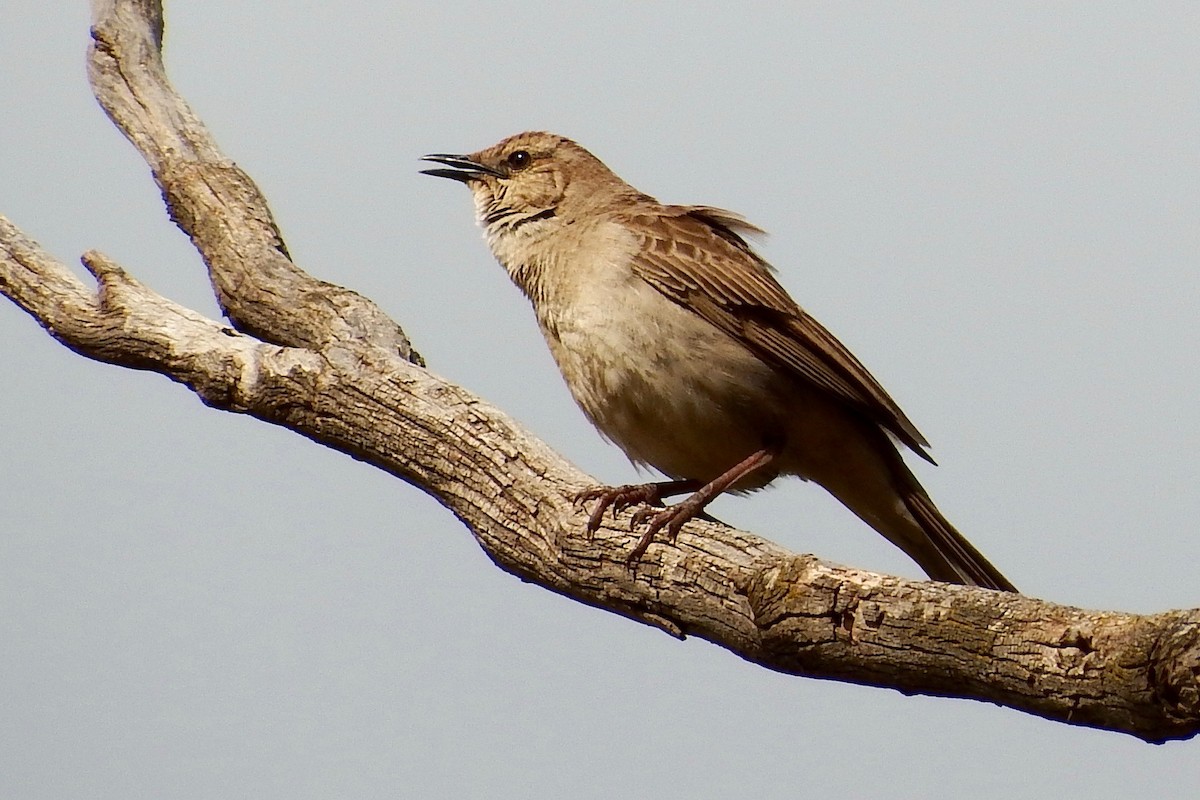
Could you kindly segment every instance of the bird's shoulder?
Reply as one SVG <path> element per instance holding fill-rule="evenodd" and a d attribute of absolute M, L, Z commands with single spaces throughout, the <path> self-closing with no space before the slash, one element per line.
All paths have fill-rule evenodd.
<path fill-rule="evenodd" d="M 642 278 L 670 293 L 708 299 L 730 308 L 756 306 L 771 308 L 787 315 L 801 310 L 773 276 L 774 269 L 756 253 L 746 237 L 766 233 L 737 213 L 709 206 L 691 206 L 645 203 L 625 211 L 620 221 L 635 235 L 638 244 L 635 267 Z"/>

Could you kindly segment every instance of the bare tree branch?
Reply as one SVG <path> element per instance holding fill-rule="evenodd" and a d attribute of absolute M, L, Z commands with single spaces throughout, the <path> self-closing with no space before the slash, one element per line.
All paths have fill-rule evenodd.
<path fill-rule="evenodd" d="M 623 561 L 634 540 L 626 515 L 587 539 L 583 515 L 568 498 L 591 481 L 499 411 L 425 369 L 400 328 L 366 298 L 312 278 L 292 263 L 265 201 L 249 177 L 219 152 L 205 128 L 167 82 L 161 59 L 162 6 L 148 0 L 97 0 L 88 73 L 100 104 L 148 162 L 173 217 L 204 257 L 217 298 L 234 327 L 205 318 L 156 294 L 99 253 L 84 254 L 83 262 L 98 283 L 93 290 L 0 216 L 0 290 L 66 345 L 89 358 L 159 372 L 188 386 L 210 406 L 258 417 L 369 462 L 423 489 L 456 514 L 498 566 L 548 589 L 661 628 L 676 636 L 697 635 L 773 670 L 923 693 L 986 700 L 1064 722 L 1111 729 L 1153 741 L 1193 737 L 1200 728 L 1200 610 L 1141 615 L 1085 611 L 1007 593 L 896 578 L 839 568 L 717 524 L 691 523 L 674 546 L 653 547 L 634 572 Z"/>

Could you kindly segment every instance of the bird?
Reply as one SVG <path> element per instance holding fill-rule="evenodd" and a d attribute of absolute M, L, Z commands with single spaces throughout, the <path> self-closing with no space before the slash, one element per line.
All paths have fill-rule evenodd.
<path fill-rule="evenodd" d="M 832 334 L 794 301 L 747 239 L 764 232 L 738 214 L 710 206 L 665 204 L 631 186 L 576 141 L 553 133 L 530 130 L 470 154 L 430 153 L 420 160 L 441 165 L 420 172 L 464 183 L 472 192 L 475 215 L 492 254 L 531 303 L 541 332 L 574 400 L 602 436 L 619 446 L 636 466 L 653 466 L 670 480 L 588 488 L 575 499 L 594 503 L 586 528 L 590 536 L 602 525 L 603 515 L 638 506 L 631 523 L 646 528 L 627 559 L 634 566 L 661 531 L 673 543 L 682 527 L 721 493 L 748 494 L 787 474 L 821 485 L 852 512 L 903 551 L 934 580 L 1014 592 L 1015 588 L 940 512 L 900 455 L 901 446 L 932 463 L 926 439 L 861 362 Z M 684 500 L 664 506 L 665 498 L 687 494 Z"/>

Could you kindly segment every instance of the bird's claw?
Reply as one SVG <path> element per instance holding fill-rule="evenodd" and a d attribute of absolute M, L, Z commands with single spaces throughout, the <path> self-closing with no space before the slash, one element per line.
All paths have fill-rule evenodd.
<path fill-rule="evenodd" d="M 634 513 L 631 522 L 631 529 L 646 523 L 647 528 L 625 561 L 631 566 L 644 554 L 658 532 L 665 529 L 668 542 L 674 544 L 684 525 L 698 515 L 703 516 L 703 503 L 695 495 L 676 504 L 662 509 L 644 508 Z"/>
<path fill-rule="evenodd" d="M 614 487 L 599 485 L 582 490 L 575 495 L 574 504 L 581 507 L 589 501 L 595 500 L 596 504 L 589 516 L 586 531 L 590 538 L 601 525 L 605 511 L 611 509 L 611 515 L 614 520 L 622 512 L 635 505 L 642 504 L 662 505 L 659 493 L 653 484 L 627 484 Z"/>
<path fill-rule="evenodd" d="M 595 500 L 596 504 L 588 517 L 587 534 L 590 538 L 602 523 L 605 511 L 611 509 L 613 518 L 633 505 L 644 505 L 631 516 L 630 531 L 645 525 L 646 529 L 625 560 L 631 568 L 642 557 L 657 534 L 665 528 L 668 540 L 673 543 L 684 524 L 695 516 L 702 507 L 686 500 L 675 505 L 663 508 L 663 486 L 659 484 L 628 484 L 616 487 L 600 486 L 589 487 L 577 493 L 574 500 L 577 506 Z"/>

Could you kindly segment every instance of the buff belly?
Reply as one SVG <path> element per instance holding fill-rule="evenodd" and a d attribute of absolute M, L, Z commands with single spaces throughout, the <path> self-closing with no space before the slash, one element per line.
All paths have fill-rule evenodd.
<path fill-rule="evenodd" d="M 771 442 L 769 432 L 786 429 L 787 408 L 785 379 L 744 347 L 690 311 L 675 304 L 645 283 L 631 282 L 613 288 L 621 292 L 617 307 L 625 312 L 614 317 L 612 301 L 588 295 L 551 318 L 539 316 L 544 335 L 576 402 L 602 434 L 622 448 L 634 463 L 647 464 L 674 478 L 688 478 L 707 482 Z M 779 472 L 765 469 L 734 489 L 749 490 L 767 484 Z"/>

